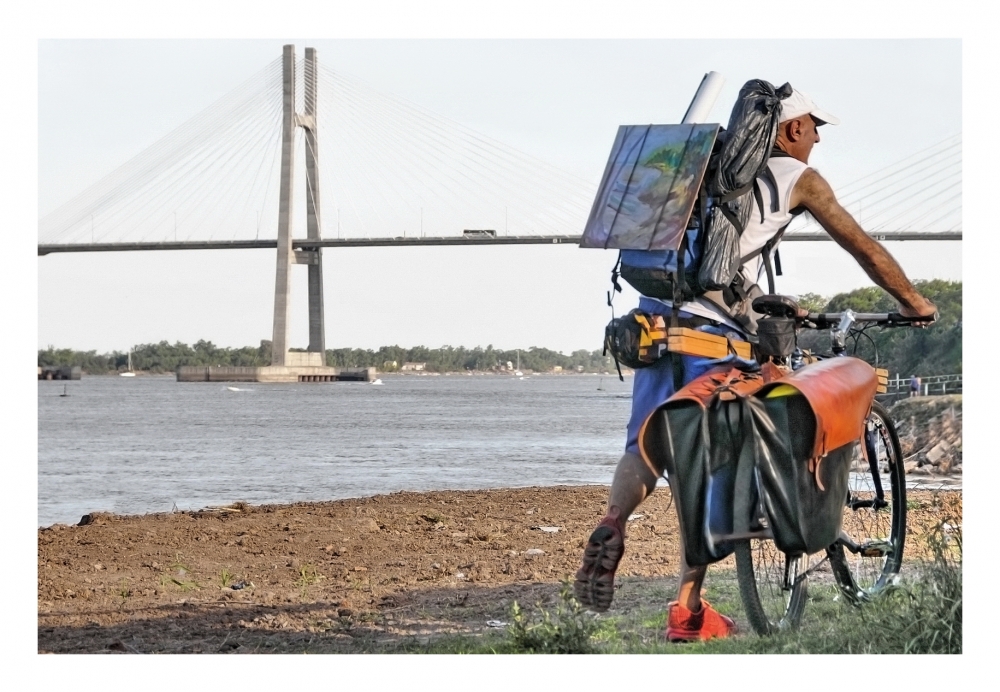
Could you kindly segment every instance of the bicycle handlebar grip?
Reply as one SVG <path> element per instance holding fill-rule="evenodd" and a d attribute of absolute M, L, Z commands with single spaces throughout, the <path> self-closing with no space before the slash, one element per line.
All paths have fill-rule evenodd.
<path fill-rule="evenodd" d="M 917 317 L 906 317 L 897 312 L 888 314 L 888 324 L 895 326 L 911 326 L 915 323 L 933 323 L 939 319 L 939 312 L 935 311 L 932 315 Z"/>

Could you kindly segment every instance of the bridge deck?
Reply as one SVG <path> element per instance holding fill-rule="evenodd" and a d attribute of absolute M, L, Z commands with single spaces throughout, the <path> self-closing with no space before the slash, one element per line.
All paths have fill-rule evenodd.
<path fill-rule="evenodd" d="M 350 247 L 460 246 L 550 244 L 579 244 L 579 235 L 547 235 L 535 236 L 463 237 L 457 236 L 423 237 L 362 238 L 306 240 L 293 240 L 293 248 L 299 249 Z M 100 243 L 82 244 L 38 244 L 38 256 L 62 252 L 93 252 L 171 250 L 246 249 L 276 249 L 277 240 L 253 240 Z M 874 239 L 881 241 L 962 241 L 962 232 L 886 232 L 870 234 Z M 784 236 L 783 242 L 806 241 L 827 241 L 831 238 L 825 233 L 799 233 Z"/>

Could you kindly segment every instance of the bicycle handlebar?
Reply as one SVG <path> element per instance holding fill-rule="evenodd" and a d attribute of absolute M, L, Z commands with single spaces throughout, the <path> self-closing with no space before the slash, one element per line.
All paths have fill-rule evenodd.
<path fill-rule="evenodd" d="M 904 316 L 897 312 L 891 313 L 853 313 L 853 321 L 877 324 L 888 327 L 907 327 L 912 326 L 916 323 L 934 322 L 938 317 L 937 313 L 931 316 L 913 318 Z M 802 327 L 819 329 L 837 327 L 846 313 L 809 313 L 802 323 Z"/>

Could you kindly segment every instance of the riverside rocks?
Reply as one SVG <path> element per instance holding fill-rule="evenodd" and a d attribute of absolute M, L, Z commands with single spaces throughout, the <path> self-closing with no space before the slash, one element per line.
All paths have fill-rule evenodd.
<path fill-rule="evenodd" d="M 949 475 L 962 473 L 962 394 L 938 396 L 916 397 L 901 400 L 890 408 L 890 414 L 895 422 L 901 445 L 906 473 L 916 475 Z"/>

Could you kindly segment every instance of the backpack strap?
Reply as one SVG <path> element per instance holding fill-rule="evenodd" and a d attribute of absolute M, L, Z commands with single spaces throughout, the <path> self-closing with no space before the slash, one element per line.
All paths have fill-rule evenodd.
<path fill-rule="evenodd" d="M 724 203 L 732 201 L 749 192 L 752 193 L 760 214 L 760 222 L 763 223 L 765 218 L 764 205 L 758 178 L 755 178 L 751 183 L 718 198 L 719 208 L 723 214 L 737 230 L 738 235 L 742 235 L 745 227 L 731 210 Z M 765 178 L 771 186 L 771 190 L 776 190 L 777 185 L 773 175 L 766 166 L 761 176 Z M 778 211 L 776 204 L 776 195 L 772 195 L 772 212 Z"/>
<path fill-rule="evenodd" d="M 763 246 L 762 251 L 763 259 L 768 282 L 768 291 L 771 295 L 775 293 L 775 284 L 774 280 L 775 272 L 772 263 L 772 251 L 780 241 L 791 221 L 788 222 Z M 778 273 L 780 276 L 780 259 L 777 263 Z"/>
<path fill-rule="evenodd" d="M 771 199 L 770 212 L 777 213 L 780 208 L 778 197 L 777 182 L 773 173 L 768 166 L 765 166 L 759 177 L 755 181 L 755 185 L 761 178 L 768 184 L 771 192 Z M 761 219 L 763 223 L 763 201 L 758 199 L 758 203 L 761 208 L 762 214 Z"/>
<path fill-rule="evenodd" d="M 617 260 L 611 272 L 611 281 L 615 292 L 621 293 L 622 289 L 618 281 L 620 275 L 620 270 L 622 258 L 622 253 L 620 249 Z M 609 294 L 609 307 L 611 304 L 611 297 Z"/>

